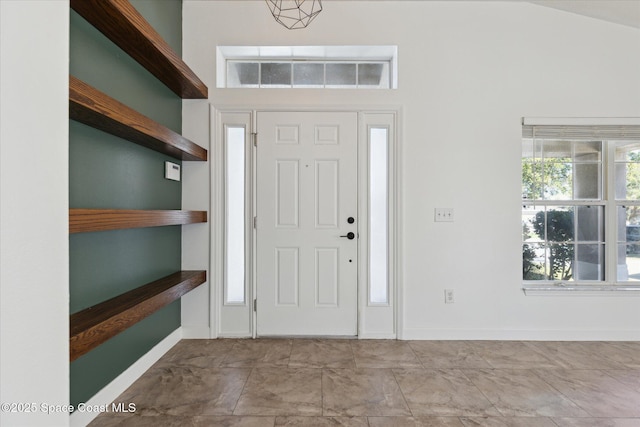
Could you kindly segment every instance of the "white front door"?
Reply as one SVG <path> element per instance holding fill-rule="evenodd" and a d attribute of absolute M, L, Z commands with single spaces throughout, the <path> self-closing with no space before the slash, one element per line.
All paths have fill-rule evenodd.
<path fill-rule="evenodd" d="M 357 182 L 357 113 L 345 112 L 260 112 L 257 116 L 257 254 L 257 332 L 258 336 L 293 335 L 311 336 L 316 335 L 355 336 L 357 332 L 357 263 L 358 259 Z"/>

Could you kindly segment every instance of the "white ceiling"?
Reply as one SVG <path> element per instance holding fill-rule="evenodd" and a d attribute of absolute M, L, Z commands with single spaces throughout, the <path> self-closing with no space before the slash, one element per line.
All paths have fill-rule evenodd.
<path fill-rule="evenodd" d="M 499 1 L 526 1 L 538 5 L 557 9 L 602 20 L 637 28 L 640 28 L 640 0 L 496 0 Z M 444 1 L 442 0 L 412 0 L 415 1 Z M 322 0 L 325 1 L 345 1 L 343 0 Z M 462 1 L 460 0 L 443 0 L 446 1 Z M 223 1 L 221 0 L 208 0 L 211 1 Z M 488 1 L 486 0 L 474 0 L 477 1 Z"/>
<path fill-rule="evenodd" d="M 538 5 L 557 9 L 598 19 L 628 26 L 640 28 L 640 0 L 497 0 L 500 1 L 526 1 Z M 441 0 L 413 0 L 416 1 L 443 1 Z M 342 1 L 340 0 L 322 0 L 325 1 Z M 444 0 L 447 1 L 461 1 L 459 0 Z M 487 1 L 485 0 L 474 0 L 477 1 Z"/>
<path fill-rule="evenodd" d="M 562 10 L 573 13 L 633 27 L 640 28 L 640 0 L 528 0 L 530 3 Z"/>

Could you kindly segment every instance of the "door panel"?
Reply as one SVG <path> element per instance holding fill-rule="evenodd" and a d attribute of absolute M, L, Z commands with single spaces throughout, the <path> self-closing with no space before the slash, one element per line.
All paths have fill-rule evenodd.
<path fill-rule="evenodd" d="M 351 217 L 357 218 L 357 113 L 277 112 L 260 112 L 257 117 L 258 146 L 257 151 L 257 335 L 327 335 L 352 336 L 357 334 L 357 262 L 358 238 L 343 238 L 350 232 L 357 237 L 357 222 L 350 224 L 346 220 Z"/>
<path fill-rule="evenodd" d="M 316 228 L 338 228 L 339 192 L 339 181 L 338 177 L 339 165 L 339 160 L 315 160 L 315 193 L 316 197 L 315 206 L 316 210 L 315 215 L 315 222 Z"/>
<path fill-rule="evenodd" d="M 276 167 L 276 199 L 277 219 L 276 228 L 298 228 L 299 208 L 299 160 L 277 160 Z"/>
<path fill-rule="evenodd" d="M 277 297 L 276 306 L 298 306 L 299 274 L 299 248 L 276 248 L 276 283 L 275 281 Z"/>

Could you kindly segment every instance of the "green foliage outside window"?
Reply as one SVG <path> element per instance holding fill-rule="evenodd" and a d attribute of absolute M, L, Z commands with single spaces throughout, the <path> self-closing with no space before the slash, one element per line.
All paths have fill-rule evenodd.
<path fill-rule="evenodd" d="M 527 161 L 522 163 L 522 190 L 523 198 L 533 200 L 552 199 L 556 196 L 561 195 L 572 195 L 572 181 L 571 176 L 572 172 L 570 163 L 552 162 L 548 162 L 544 163 Z"/>
<path fill-rule="evenodd" d="M 523 280 L 570 280 L 573 275 L 574 246 L 570 243 L 573 239 L 573 211 L 549 210 L 546 216 L 544 211 L 538 212 L 529 224 L 523 222 L 523 235 L 525 241 L 529 239 L 533 231 L 541 241 L 548 244 L 539 246 L 547 249 L 547 265 L 545 269 L 545 262 L 536 262 L 536 245 L 528 244 L 523 245 Z M 544 163 L 537 161 L 524 161 L 522 167 L 522 187 L 523 199 L 535 200 L 552 199 L 558 196 L 566 196 L 571 197 L 573 184 L 571 178 L 572 172 L 571 163 L 564 161 L 557 161 L 569 159 L 556 159 Z"/>
<path fill-rule="evenodd" d="M 640 231 L 640 143 L 636 141 L 567 140 L 560 138 L 523 140 L 522 175 L 522 197 L 523 211 L 522 234 L 523 280 L 563 281 L 580 280 L 603 280 L 594 271 L 604 271 L 604 259 L 598 251 L 607 248 L 607 252 L 618 250 L 618 267 L 626 263 L 625 268 L 632 268 L 629 260 L 640 253 Z M 605 246 L 603 227 L 605 216 L 611 217 L 617 211 L 616 227 L 618 239 Z M 593 199 L 600 212 L 595 216 L 586 212 L 584 208 Z M 574 235 L 577 215 L 581 215 L 579 221 L 579 235 Z M 614 156 L 608 158 L 606 152 L 615 152 Z M 607 239 L 614 239 L 610 231 Z M 624 274 L 618 277 L 627 280 Z M 576 257 L 581 261 L 578 267 Z M 613 185 L 607 188 L 612 179 Z M 597 252 L 591 257 L 591 251 Z"/>
<path fill-rule="evenodd" d="M 535 251 L 530 245 L 524 245 L 523 252 L 523 279 L 528 280 L 569 280 L 573 277 L 574 247 L 573 243 L 574 235 L 574 222 L 573 211 L 559 210 L 550 210 L 546 212 L 538 212 L 531 222 L 534 231 L 542 241 L 553 242 L 546 245 L 548 252 L 546 273 L 542 266 L 533 262 L 536 256 Z"/>
<path fill-rule="evenodd" d="M 629 152 L 629 161 L 634 163 L 627 163 L 626 184 L 626 199 L 631 200 L 640 200 L 640 152 Z M 627 224 L 635 225 L 640 223 L 640 206 L 634 205 L 636 206 L 627 206 Z"/>

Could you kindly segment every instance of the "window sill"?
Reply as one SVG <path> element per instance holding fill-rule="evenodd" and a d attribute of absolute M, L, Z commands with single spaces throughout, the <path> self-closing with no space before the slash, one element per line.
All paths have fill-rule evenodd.
<path fill-rule="evenodd" d="M 640 285 L 575 285 L 570 284 L 528 285 L 526 284 L 521 288 L 526 296 L 614 296 L 618 297 L 622 296 L 626 297 L 631 296 L 640 297 Z"/>

